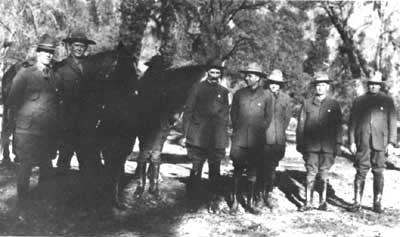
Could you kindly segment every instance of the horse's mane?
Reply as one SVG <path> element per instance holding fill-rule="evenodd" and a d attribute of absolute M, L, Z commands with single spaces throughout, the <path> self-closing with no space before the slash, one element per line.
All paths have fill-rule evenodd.
<path fill-rule="evenodd" d="M 190 65 L 177 68 L 168 68 L 164 70 L 160 70 L 149 68 L 143 75 L 140 79 L 142 81 L 142 85 L 146 88 L 143 89 L 151 89 L 149 87 L 156 89 L 164 89 L 180 87 L 183 90 L 187 89 L 188 85 L 190 87 L 195 83 L 203 78 L 206 72 L 204 66 L 200 65 Z"/>
<path fill-rule="evenodd" d="M 100 60 L 104 60 L 104 58 L 110 56 L 114 56 L 118 54 L 118 50 L 116 49 L 110 49 L 105 51 L 104 51 L 96 53 L 97 54 L 92 54 L 88 56 L 87 57 L 88 60 L 96 61 Z"/>

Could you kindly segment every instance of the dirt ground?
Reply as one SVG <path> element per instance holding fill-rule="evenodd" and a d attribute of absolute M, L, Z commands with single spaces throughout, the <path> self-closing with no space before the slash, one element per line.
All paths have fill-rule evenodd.
<path fill-rule="evenodd" d="M 364 207 L 361 213 L 351 213 L 346 210 L 352 202 L 353 194 L 353 177 L 355 172 L 350 161 L 339 156 L 331 172 L 330 185 L 328 190 L 329 204 L 328 211 L 313 210 L 305 213 L 296 211 L 304 196 L 304 181 L 305 175 L 302 158 L 293 145 L 289 145 L 285 157 L 278 168 L 278 179 L 273 194 L 278 207 L 272 211 L 264 208 L 260 215 L 253 215 L 243 211 L 234 216 L 227 213 L 209 214 L 206 208 L 206 200 L 210 197 L 205 194 L 203 201 L 194 203 L 185 197 L 185 184 L 189 175 L 190 165 L 185 155 L 185 150 L 179 146 L 166 144 L 161 169 L 161 197 L 157 199 L 146 194 L 140 199 L 133 198 L 133 194 L 136 185 L 132 173 L 136 165 L 134 161 L 128 161 L 126 165 L 126 174 L 123 179 L 124 187 L 124 199 L 128 209 L 124 211 L 118 211 L 111 208 L 103 201 L 101 196 L 86 198 L 81 195 L 83 186 L 78 172 L 74 171 L 62 176 L 56 176 L 50 182 L 40 189 L 36 187 L 37 179 L 37 171 L 33 173 L 31 198 L 26 206 L 24 219 L 18 218 L 15 207 L 16 198 L 15 183 L 15 174 L 17 167 L 0 167 L 0 235 L 56 235 L 79 236 L 85 235 L 106 236 L 140 236 L 145 235 L 192 236 L 249 235 L 272 236 L 397 236 L 400 230 L 400 170 L 395 168 L 386 170 L 383 203 L 385 210 L 384 214 L 377 214 L 371 211 L 372 199 L 372 174 L 368 175 L 363 202 Z M 223 176 L 221 193 L 228 195 L 232 167 L 228 159 L 222 166 Z M 207 168 L 205 168 L 203 176 L 206 187 Z"/>

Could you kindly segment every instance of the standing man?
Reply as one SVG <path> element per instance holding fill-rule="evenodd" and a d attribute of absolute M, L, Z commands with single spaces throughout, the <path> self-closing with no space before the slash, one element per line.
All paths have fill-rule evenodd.
<path fill-rule="evenodd" d="M 34 65 L 21 69 L 14 78 L 6 103 L 10 110 L 15 122 L 15 127 L 13 137 L 13 141 L 15 152 L 21 163 L 17 176 L 17 186 L 18 204 L 22 204 L 27 199 L 29 191 L 29 182 L 32 169 L 35 165 L 40 167 L 39 182 L 40 186 L 49 178 L 52 167 L 51 160 L 56 156 L 58 128 L 59 127 L 57 115 L 58 107 L 58 101 L 56 85 L 53 71 L 51 67 L 51 63 L 56 45 L 55 39 L 47 34 L 45 34 L 40 38 L 36 53 L 36 62 Z"/>
<path fill-rule="evenodd" d="M 84 171 L 88 164 L 83 160 L 92 159 L 96 159 L 96 157 L 90 159 L 90 150 L 94 149 L 93 132 L 96 128 L 97 122 L 96 111 L 96 105 L 90 102 L 93 92 L 89 90 L 85 90 L 83 86 L 88 79 L 88 72 L 89 62 L 84 58 L 89 45 L 96 43 L 87 38 L 84 32 L 79 31 L 75 31 L 67 38 L 63 41 L 67 43 L 70 53 L 69 57 L 63 61 L 57 71 L 57 83 L 60 84 L 62 104 L 61 106 L 62 132 L 59 150 L 59 157 L 57 163 L 58 170 L 62 173 L 70 169 L 70 164 L 72 156 L 76 151 L 80 169 Z"/>
<path fill-rule="evenodd" d="M 302 207 L 303 212 L 312 209 L 314 187 L 317 175 L 321 183 L 321 187 L 319 207 L 320 210 L 327 210 L 327 205 L 326 201 L 328 178 L 328 172 L 334 163 L 335 156 L 340 152 L 340 147 L 342 143 L 342 115 L 340 106 L 338 102 L 328 96 L 330 85 L 330 81 L 326 73 L 318 73 L 315 78 L 314 82 L 316 95 L 304 101 L 299 116 L 296 137 L 298 151 L 303 154 L 303 159 L 305 160 L 306 176 L 306 205 Z"/>
<path fill-rule="evenodd" d="M 257 178 L 262 195 L 259 201 L 263 201 L 267 207 L 273 209 L 273 205 L 271 193 L 274 186 L 276 175 L 276 168 L 279 164 L 279 161 L 284 157 L 286 144 L 286 130 L 289 124 L 292 113 L 292 109 L 291 100 L 289 96 L 281 90 L 282 86 L 287 82 L 283 80 L 283 74 L 279 69 L 275 69 L 267 79 L 268 87 L 267 92 L 270 96 L 272 100 L 272 120 L 266 132 L 266 143 L 264 151 L 265 153 L 262 160 L 262 163 L 259 167 Z"/>
<path fill-rule="evenodd" d="M 251 63 L 246 70 L 240 71 L 245 74 L 245 79 L 248 86 L 237 91 L 233 97 L 231 112 L 231 118 L 233 130 L 232 143 L 230 156 L 233 162 L 234 170 L 233 201 L 231 212 L 236 214 L 238 207 L 239 183 L 245 169 L 246 170 L 248 183 L 247 187 L 247 201 L 246 210 L 254 215 L 260 212 L 253 204 L 256 190 L 256 178 L 257 169 L 264 155 L 264 147 L 266 139 L 265 132 L 269 125 L 272 118 L 271 95 L 267 94 L 260 84 L 261 78 L 267 76 L 262 70 L 262 66 L 256 63 Z"/>
<path fill-rule="evenodd" d="M 395 144 L 397 143 L 396 114 L 393 99 L 380 91 L 382 83 L 382 73 L 376 72 L 374 76 L 367 82 L 368 89 L 367 93 L 356 98 L 353 103 L 350 114 L 349 135 L 350 150 L 355 156 L 355 163 L 356 173 L 354 183 L 354 203 L 352 211 L 357 212 L 361 209 L 361 204 L 366 176 L 370 168 L 372 168 L 373 178 L 373 212 L 382 213 L 381 203 L 384 183 L 384 177 L 383 173 L 385 168 L 386 156 L 392 152 Z"/>
<path fill-rule="evenodd" d="M 221 161 L 225 156 L 225 149 L 228 145 L 228 131 L 229 113 L 228 90 L 219 84 L 224 67 L 219 62 L 213 61 L 207 65 L 207 79 L 194 85 L 186 103 L 183 118 L 184 131 L 189 159 L 192 161 L 192 169 L 190 173 L 190 181 L 188 189 L 190 196 L 194 198 L 199 193 L 203 164 L 207 159 L 209 168 L 209 178 L 210 190 L 213 194 L 213 198 L 210 207 L 211 211 L 216 212 L 216 207 L 218 203 L 217 193 L 220 174 L 220 165 Z"/>

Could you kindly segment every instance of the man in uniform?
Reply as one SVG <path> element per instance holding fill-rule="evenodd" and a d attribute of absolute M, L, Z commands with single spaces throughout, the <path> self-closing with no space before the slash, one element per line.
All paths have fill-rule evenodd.
<path fill-rule="evenodd" d="M 32 168 L 37 165 L 40 167 L 39 182 L 40 186 L 49 178 L 52 167 L 51 160 L 56 156 L 56 145 L 59 125 L 57 116 L 58 106 L 58 102 L 57 91 L 53 71 L 51 67 L 51 63 L 56 45 L 55 39 L 47 34 L 44 34 L 40 39 L 36 52 L 36 63 L 30 67 L 22 68 L 17 74 L 14 79 L 6 102 L 10 109 L 15 122 L 15 128 L 13 136 L 16 155 L 19 157 L 21 164 L 17 176 L 17 186 L 18 204 L 22 204 L 27 199 L 29 191 L 29 181 Z"/>
<path fill-rule="evenodd" d="M 9 114 L 9 108 L 5 103 L 14 78 L 20 69 L 23 68 L 29 67 L 35 64 L 32 58 L 31 58 L 23 62 L 19 62 L 13 65 L 7 70 L 3 76 L 1 84 L 2 85 L 1 92 L 2 90 L 3 112 L 2 123 L 1 140 L 1 144 L 3 151 L 3 159 L 1 165 L 8 166 L 12 165 L 10 157 L 10 152 L 9 148 L 10 144 L 10 137 L 13 132 L 13 121 L 10 121 Z M 15 155 L 14 160 L 15 163 L 19 162 L 17 157 Z M 14 155 L 16 153 L 13 151 Z"/>
<path fill-rule="evenodd" d="M 213 194 L 213 198 L 209 208 L 214 212 L 218 203 L 217 193 L 220 174 L 220 165 L 221 161 L 225 156 L 225 149 L 228 144 L 228 131 L 229 113 L 228 90 L 219 84 L 224 69 L 219 62 L 213 61 L 207 65 L 207 79 L 194 85 L 186 103 L 183 118 L 184 134 L 185 134 L 188 156 L 192 163 L 192 168 L 190 174 L 190 182 L 188 186 L 188 190 L 191 197 L 196 198 L 199 190 L 203 165 L 206 160 L 208 160 L 210 190 Z"/>
<path fill-rule="evenodd" d="M 256 189 L 256 178 L 257 168 L 264 155 L 263 151 L 266 139 L 265 132 L 269 125 L 272 118 L 271 95 L 267 94 L 260 84 L 261 78 L 266 76 L 259 64 L 255 63 L 251 63 L 246 70 L 240 71 L 245 74 L 245 79 L 248 86 L 237 91 L 233 96 L 231 112 L 231 118 L 233 130 L 232 143 L 230 156 L 233 162 L 234 170 L 233 201 L 231 212 L 236 214 L 238 207 L 239 183 L 245 169 L 246 170 L 248 183 L 247 187 L 247 201 L 246 210 L 253 214 L 258 214 L 259 210 L 253 205 Z"/>
<path fill-rule="evenodd" d="M 317 174 L 321 183 L 321 187 L 319 207 L 320 210 L 327 210 L 327 205 L 326 201 L 328 178 L 328 172 L 334 163 L 335 156 L 340 152 L 340 148 L 342 141 L 342 115 L 340 106 L 338 102 L 327 95 L 330 87 L 329 83 L 330 81 L 326 73 L 317 73 L 314 82 L 316 91 L 314 96 L 304 101 L 299 115 L 296 138 L 297 142 L 297 150 L 302 154 L 305 161 L 306 175 L 306 205 L 302 207 L 303 211 L 311 210 L 312 206 L 313 193 Z"/>
<path fill-rule="evenodd" d="M 286 134 L 285 132 L 289 124 L 292 113 L 291 99 L 286 93 L 281 90 L 282 86 L 287 82 L 283 80 L 283 74 L 279 69 L 275 69 L 268 78 L 267 83 L 268 87 L 267 92 L 271 96 L 272 102 L 272 117 L 271 122 L 266 132 L 266 143 L 264 151 L 265 153 L 262 160 L 262 163 L 259 167 L 257 178 L 259 185 L 258 191 L 262 192 L 260 196 L 259 202 L 263 203 L 269 208 L 274 208 L 271 195 L 274 186 L 276 175 L 276 168 L 279 164 L 279 161 L 284 157 L 286 144 Z"/>
<path fill-rule="evenodd" d="M 350 150 L 355 156 L 355 163 L 356 173 L 354 183 L 354 204 L 351 210 L 356 212 L 360 210 L 366 176 L 370 168 L 372 168 L 373 178 L 373 212 L 382 213 L 381 203 L 384 183 L 384 177 L 383 173 L 385 168 L 386 155 L 392 153 L 395 144 L 397 143 L 396 114 L 393 99 L 380 91 L 382 83 L 382 76 L 380 72 L 376 72 L 374 76 L 367 82 L 369 92 L 356 98 L 353 103 L 350 114 L 349 135 Z"/>
<path fill-rule="evenodd" d="M 57 71 L 57 82 L 60 86 L 60 91 L 62 102 L 61 108 L 62 128 L 63 129 L 59 148 L 59 157 L 57 163 L 58 170 L 62 173 L 70 169 L 70 163 L 74 152 L 76 152 L 80 170 L 84 170 L 90 165 L 98 165 L 100 161 L 99 157 L 94 150 L 95 143 L 93 134 L 96 128 L 97 120 L 96 104 L 93 103 L 90 88 L 84 88 L 85 82 L 89 80 L 88 72 L 90 67 L 89 62 L 85 58 L 85 54 L 88 46 L 96 43 L 86 37 L 85 33 L 78 31 L 73 31 L 69 37 L 63 40 L 68 44 L 70 53 L 69 57 L 63 61 Z M 97 164 L 90 164 L 95 162 Z"/>

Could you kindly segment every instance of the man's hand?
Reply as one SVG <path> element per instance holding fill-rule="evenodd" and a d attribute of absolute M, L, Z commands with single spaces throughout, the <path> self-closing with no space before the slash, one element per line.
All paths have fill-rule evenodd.
<path fill-rule="evenodd" d="M 393 144 L 389 143 L 386 148 L 386 154 L 389 155 L 393 155 L 395 150 L 394 151 L 394 147 Z"/>
<path fill-rule="evenodd" d="M 356 154 L 357 150 L 357 147 L 355 143 L 352 143 L 350 146 L 350 150 L 353 155 Z"/>

